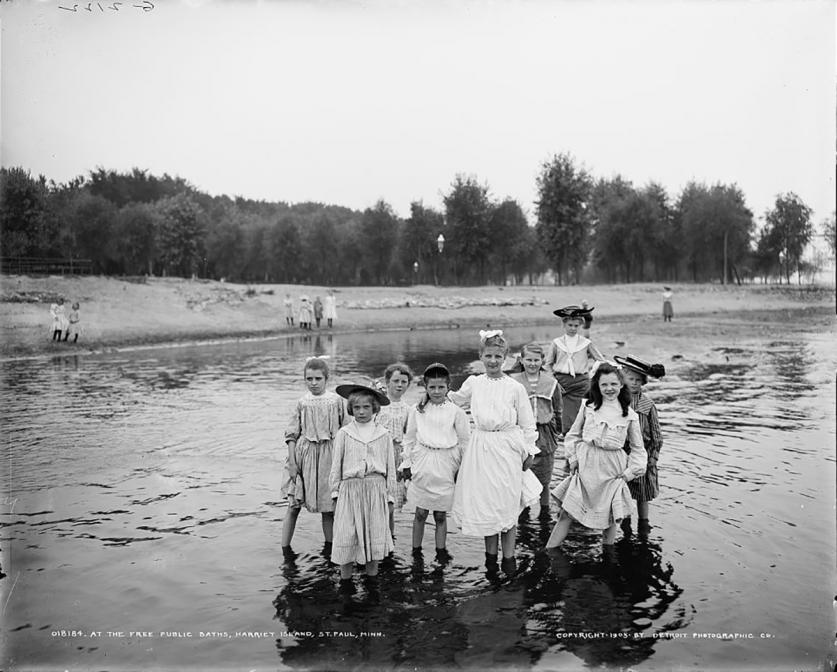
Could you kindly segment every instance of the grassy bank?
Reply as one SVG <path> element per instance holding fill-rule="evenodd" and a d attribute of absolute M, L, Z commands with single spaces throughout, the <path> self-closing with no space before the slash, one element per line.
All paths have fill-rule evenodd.
<path fill-rule="evenodd" d="M 328 288 L 292 285 L 248 285 L 173 278 L 123 279 L 94 276 L 60 277 L 2 276 L 0 287 L 0 357 L 6 358 L 63 352 L 70 346 L 81 353 L 123 347 L 233 338 L 278 336 L 298 331 L 285 325 L 283 301 L 288 292 L 298 301 L 301 295 L 324 297 Z M 656 326 L 661 314 L 661 286 L 654 284 L 558 287 L 548 286 L 496 287 L 364 287 L 336 288 L 338 317 L 334 331 L 441 328 L 472 328 L 553 322 L 552 308 L 585 300 L 595 307 L 596 324 L 630 321 L 640 328 L 643 323 Z M 747 320 L 762 324 L 815 321 L 830 326 L 834 317 L 834 289 L 790 286 L 730 286 L 673 284 L 675 319 L 668 330 L 694 329 L 694 318 L 717 315 L 727 326 L 747 315 Z M 49 305 L 60 296 L 69 304 L 79 301 L 83 333 L 77 346 L 51 342 Z M 699 321 L 711 330 L 712 319 Z"/>

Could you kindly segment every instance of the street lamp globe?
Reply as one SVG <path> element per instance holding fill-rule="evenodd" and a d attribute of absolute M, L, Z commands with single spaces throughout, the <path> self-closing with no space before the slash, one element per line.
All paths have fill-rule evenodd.
<path fill-rule="evenodd" d="M 443 234 L 440 233 L 437 239 L 437 245 L 439 253 L 442 253 L 444 248 L 445 243 L 445 239 L 443 235 Z"/>

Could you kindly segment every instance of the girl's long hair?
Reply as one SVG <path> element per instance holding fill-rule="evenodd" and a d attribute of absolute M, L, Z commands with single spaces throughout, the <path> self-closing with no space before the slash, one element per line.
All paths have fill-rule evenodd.
<path fill-rule="evenodd" d="M 627 416 L 630 407 L 631 397 L 630 393 L 626 385 L 620 369 L 616 366 L 608 362 L 602 362 L 597 368 L 592 378 L 589 391 L 587 392 L 588 404 L 592 404 L 595 410 L 599 410 L 603 402 L 603 397 L 599 385 L 599 380 L 602 375 L 614 373 L 622 384 L 620 391 L 617 398 L 622 409 L 622 413 L 623 417 Z"/>

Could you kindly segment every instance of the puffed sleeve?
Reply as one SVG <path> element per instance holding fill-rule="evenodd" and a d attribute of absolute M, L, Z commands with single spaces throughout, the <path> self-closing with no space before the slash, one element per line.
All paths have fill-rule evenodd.
<path fill-rule="evenodd" d="M 345 431 L 339 430 L 335 436 L 332 453 L 332 461 L 329 479 L 332 498 L 337 497 L 342 479 L 342 474 L 343 458 L 345 450 L 346 435 Z"/>
<path fill-rule="evenodd" d="M 458 391 L 452 391 L 448 392 L 448 398 L 459 407 L 464 407 L 469 406 L 472 394 L 473 376 L 469 376 L 463 383 Z"/>
<path fill-rule="evenodd" d="M 644 447 L 638 418 L 634 415 L 628 422 L 627 436 L 630 447 L 630 453 L 628 457 L 628 463 L 627 467 L 623 473 L 627 481 L 631 480 L 645 473 L 647 465 L 647 453 Z"/>
<path fill-rule="evenodd" d="M 298 401 L 294 406 L 288 421 L 285 433 L 285 441 L 295 441 L 299 439 L 301 432 L 301 402 Z"/>
<path fill-rule="evenodd" d="M 553 366 L 557 359 L 557 347 L 554 341 L 550 343 L 549 350 L 544 361 L 544 365 L 547 370 L 552 371 Z"/>
<path fill-rule="evenodd" d="M 658 456 L 663 444 L 663 440 L 656 407 L 652 404 L 651 408 L 648 414 L 648 422 L 651 438 L 650 444 L 648 447 L 648 462 L 651 464 L 656 464 Z"/>
<path fill-rule="evenodd" d="M 541 451 L 536 445 L 536 441 L 538 436 L 534 414 L 525 388 L 520 383 L 514 382 L 514 391 L 515 397 L 514 401 L 517 414 L 517 423 L 523 431 L 525 444 L 526 453 L 523 455 L 524 459 L 530 455 L 535 456 Z"/>
<path fill-rule="evenodd" d="M 565 435 L 564 444 L 566 455 L 570 468 L 574 467 L 578 462 L 578 445 L 583 441 L 582 436 L 586 415 L 587 404 L 582 404 L 570 430 Z"/>
<path fill-rule="evenodd" d="M 397 484 L 395 462 L 395 452 L 392 438 L 387 431 L 385 438 L 386 446 L 386 457 L 387 471 L 386 475 L 387 491 L 387 496 L 388 502 L 394 504 L 396 500 L 396 492 Z"/>
<path fill-rule="evenodd" d="M 412 406 L 408 413 L 405 433 L 404 434 L 402 446 L 402 459 L 398 469 L 402 470 L 406 468 L 412 468 L 411 453 L 416 442 L 417 432 L 416 407 Z"/>
<path fill-rule="evenodd" d="M 454 421 L 454 427 L 458 441 L 455 449 L 456 471 L 458 469 L 470 438 L 470 423 L 465 411 L 457 407 L 455 409 L 456 413 Z"/>

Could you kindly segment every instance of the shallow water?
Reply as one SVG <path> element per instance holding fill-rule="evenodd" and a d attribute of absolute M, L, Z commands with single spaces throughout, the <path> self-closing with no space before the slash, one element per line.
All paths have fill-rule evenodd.
<path fill-rule="evenodd" d="M 285 417 L 302 392 L 301 365 L 310 354 L 329 354 L 333 384 L 379 375 L 386 364 L 402 359 L 418 369 L 438 359 L 456 371 L 456 388 L 475 360 L 473 333 L 453 330 L 329 336 L 2 363 L 2 383 L 5 511 L 3 517 L 4 669 L 277 668 L 355 669 L 360 666 L 418 668 L 574 669 L 583 665 L 649 669 L 819 669 L 834 651 L 835 358 L 832 333 L 740 341 L 675 361 L 661 352 L 670 374 L 647 387 L 660 412 L 665 441 L 659 464 L 662 493 L 652 505 L 652 533 L 624 539 L 606 554 L 597 536 L 573 529 L 560 554 L 536 555 L 550 531 L 534 513 L 519 526 L 518 571 L 514 577 L 486 573 L 481 540 L 450 534 L 451 563 L 445 566 L 433 558 L 432 523 L 426 528 L 424 563 L 414 564 L 409 551 L 411 513 L 398 513 L 395 565 L 383 571 L 378 591 L 357 580 L 358 593 L 345 597 L 337 591 L 337 571 L 321 556 L 322 536 L 317 515 L 302 513 L 294 541 L 296 561 L 283 563 L 279 547 L 284 506 L 279 495 Z M 543 327 L 507 331 L 515 343 L 550 338 Z"/>

